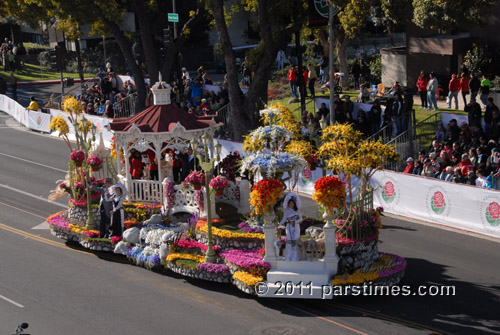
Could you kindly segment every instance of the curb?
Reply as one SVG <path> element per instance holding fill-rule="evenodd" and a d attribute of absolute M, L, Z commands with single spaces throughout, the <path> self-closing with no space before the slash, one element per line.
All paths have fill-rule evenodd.
<path fill-rule="evenodd" d="M 38 81 L 22 82 L 18 82 L 18 87 L 23 86 L 45 85 L 60 84 L 61 84 L 61 80 L 47 80 L 43 81 Z M 74 78 L 74 83 L 78 83 L 82 81 L 79 79 Z M 86 78 L 88 79 L 84 79 L 84 82 L 94 80 L 94 78 Z"/>

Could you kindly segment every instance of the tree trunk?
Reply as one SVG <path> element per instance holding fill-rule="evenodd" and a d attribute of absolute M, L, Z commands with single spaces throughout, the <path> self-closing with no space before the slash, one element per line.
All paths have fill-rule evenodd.
<path fill-rule="evenodd" d="M 224 55 L 228 80 L 228 89 L 231 111 L 230 118 L 232 126 L 232 139 L 237 141 L 242 139 L 242 136 L 246 134 L 248 130 L 252 128 L 251 121 L 252 119 L 250 113 L 245 113 L 244 107 L 242 108 L 245 98 L 240 89 L 238 81 L 238 72 L 226 23 L 224 15 L 224 7 L 223 0 L 211 0 L 217 31 Z M 252 81 L 252 86 L 256 82 L 256 78 Z"/>
<path fill-rule="evenodd" d="M 110 30 L 119 45 L 128 66 L 134 79 L 138 95 L 136 105 L 136 112 L 139 112 L 143 110 L 145 106 L 146 92 L 146 86 L 144 81 L 144 77 L 140 68 L 135 61 L 132 52 L 132 47 L 130 41 L 129 41 L 116 23 L 107 19 L 102 15 L 103 20 Z"/>
<path fill-rule="evenodd" d="M 337 55 L 339 62 L 339 68 L 340 72 L 344 73 L 344 75 L 341 79 L 341 85 L 343 88 L 343 90 L 348 90 L 349 80 L 349 72 L 348 67 L 346 50 L 347 46 L 347 42 L 348 42 L 343 29 L 340 25 L 334 25 L 334 30 L 335 34 L 334 38 L 336 43 Z"/>
<path fill-rule="evenodd" d="M 81 56 L 81 52 L 79 40 L 74 40 L 76 52 L 78 66 L 78 70 L 80 81 L 81 93 L 83 96 L 84 92 L 83 93 L 84 78 L 83 69 Z"/>
<path fill-rule="evenodd" d="M 154 44 L 150 23 L 148 19 L 145 3 L 143 0 L 134 0 L 134 4 L 136 12 L 136 16 L 140 27 L 140 31 L 142 44 L 148 73 L 150 78 L 151 86 L 158 81 L 158 77 L 159 65 Z"/>

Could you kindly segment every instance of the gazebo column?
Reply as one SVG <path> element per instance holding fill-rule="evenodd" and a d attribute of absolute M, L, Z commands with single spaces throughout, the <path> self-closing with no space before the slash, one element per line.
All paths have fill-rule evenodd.
<path fill-rule="evenodd" d="M 163 204 L 163 196 L 162 177 L 163 177 L 161 171 L 162 160 L 161 157 L 161 146 L 158 150 L 158 145 L 155 145 L 155 157 L 157 161 L 158 169 L 158 179 L 160 194 L 160 203 Z"/>

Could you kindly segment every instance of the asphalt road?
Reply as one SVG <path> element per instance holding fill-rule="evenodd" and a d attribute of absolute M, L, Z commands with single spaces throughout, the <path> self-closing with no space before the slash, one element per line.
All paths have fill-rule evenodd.
<path fill-rule="evenodd" d="M 172 273 L 160 274 L 127 264 L 124 258 L 106 254 L 92 253 L 51 236 L 48 229 L 37 229 L 47 216 L 62 209 L 65 198 L 54 204 L 46 200 L 50 190 L 56 186 L 55 181 L 64 177 L 69 152 L 63 141 L 16 127 L 16 122 L 6 115 L 0 112 L 0 334 L 11 334 L 20 322 L 29 322 L 28 333 L 35 335 L 74 334 L 287 334 L 500 334 L 499 310 L 500 270 L 499 242 L 445 230 L 389 216 L 384 217 L 379 250 L 404 256 L 408 261 L 407 273 L 401 285 L 408 285 L 415 292 L 419 285 L 454 285 L 455 296 L 373 296 L 337 297 L 334 301 L 261 299 L 247 296 L 232 286 L 187 279 Z M 316 214 L 310 201 L 304 200 L 304 213 Z"/>

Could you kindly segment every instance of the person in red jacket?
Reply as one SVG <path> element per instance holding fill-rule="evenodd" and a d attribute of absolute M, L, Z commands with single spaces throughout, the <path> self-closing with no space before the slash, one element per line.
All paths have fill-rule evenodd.
<path fill-rule="evenodd" d="M 297 71 L 295 67 L 295 66 L 292 65 L 292 66 L 288 72 L 287 77 L 288 81 L 289 81 L 292 94 L 293 98 L 297 98 Z"/>
<path fill-rule="evenodd" d="M 307 68 L 304 67 L 303 72 L 303 79 L 301 93 L 301 95 L 303 91 L 304 96 L 307 97 L 307 93 L 306 86 L 308 82 L 308 72 Z"/>
<path fill-rule="evenodd" d="M 149 149 L 145 152 L 148 156 L 148 160 L 149 164 L 148 166 L 149 174 L 149 180 L 158 180 L 159 176 L 158 171 L 158 161 L 155 154 L 153 150 Z"/>
<path fill-rule="evenodd" d="M 465 107 L 467 104 L 466 96 L 469 94 L 469 84 L 470 80 L 469 76 L 465 73 L 462 73 L 461 76 L 460 80 L 461 92 Z"/>
<path fill-rule="evenodd" d="M 415 166 L 414 163 L 414 159 L 411 157 L 410 156 L 407 160 L 407 165 L 402 173 L 413 174 L 413 170 Z"/>
<path fill-rule="evenodd" d="M 144 165 L 142 161 L 142 157 L 140 152 L 136 150 L 135 149 L 132 153 L 131 151 L 131 156 L 129 160 L 130 164 L 131 173 L 132 179 L 141 179 L 143 175 L 143 173 Z"/>
<path fill-rule="evenodd" d="M 429 79 L 425 72 L 425 71 L 422 70 L 419 76 L 416 84 L 421 100 L 421 108 L 428 108 L 427 93 L 427 85 L 429 81 Z"/>
<path fill-rule="evenodd" d="M 455 109 L 458 109 L 458 93 L 461 89 L 461 85 L 460 81 L 456 76 L 455 74 L 451 74 L 451 79 L 449 83 L 448 106 L 448 108 L 451 108 L 452 100 L 453 98 L 455 101 Z"/>

